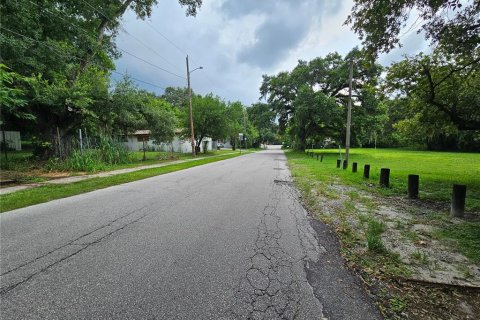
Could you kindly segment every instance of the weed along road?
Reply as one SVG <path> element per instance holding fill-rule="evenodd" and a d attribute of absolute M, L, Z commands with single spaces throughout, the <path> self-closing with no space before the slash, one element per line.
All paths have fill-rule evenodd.
<path fill-rule="evenodd" d="M 335 239 L 325 226 L 308 218 L 292 185 L 285 155 L 281 150 L 275 149 L 247 155 L 25 208 L 1 214 L 1 319 L 8 319 L 376 319 L 380 317 L 359 283 L 343 266 Z"/>

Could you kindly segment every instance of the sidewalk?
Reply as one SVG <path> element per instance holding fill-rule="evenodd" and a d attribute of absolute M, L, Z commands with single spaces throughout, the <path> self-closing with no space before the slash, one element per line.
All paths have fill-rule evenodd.
<path fill-rule="evenodd" d="M 0 191 L 0 195 L 12 193 L 17 191 L 29 189 L 37 187 L 44 185 L 53 184 L 67 184 L 85 180 L 94 178 L 111 176 L 128 173 L 141 170 L 162 167 L 175 164 L 187 162 L 201 160 L 199 159 L 211 158 L 238 153 L 236 152 L 231 152 L 212 156 L 208 157 L 198 157 L 193 159 L 181 160 L 172 161 L 168 162 L 129 168 L 101 172 L 93 174 L 66 177 L 62 178 L 55 179 L 42 182 L 25 184 L 16 186 L 1 188 Z"/>

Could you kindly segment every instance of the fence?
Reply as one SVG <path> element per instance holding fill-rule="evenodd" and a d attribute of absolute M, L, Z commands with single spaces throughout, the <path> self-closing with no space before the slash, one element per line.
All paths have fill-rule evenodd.
<path fill-rule="evenodd" d="M 2 144 L 6 144 L 7 147 L 14 150 L 19 151 L 21 151 L 21 139 L 20 132 L 18 131 L 0 131 L 0 137 Z"/>

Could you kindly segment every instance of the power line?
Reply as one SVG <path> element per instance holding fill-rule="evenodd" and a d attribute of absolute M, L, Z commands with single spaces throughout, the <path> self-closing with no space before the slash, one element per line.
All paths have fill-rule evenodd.
<path fill-rule="evenodd" d="M 181 53 L 186 55 L 190 55 L 172 40 L 160 31 L 155 27 L 154 27 L 152 23 L 146 20 L 146 24 L 158 34 L 167 41 Z M 103 12 L 97 9 L 90 4 L 84 0 L 80 0 L 85 3 L 91 8 L 102 16 L 113 24 L 113 21 L 106 16 Z M 120 29 L 128 35 L 135 39 L 141 43 L 141 41 L 126 30 L 122 27 L 120 25 Z M 210 77 L 206 74 L 205 73 L 205 77 L 212 86 L 214 86 L 213 82 Z M 174 75 L 176 76 L 184 79 L 186 78 L 175 74 Z M 196 62 L 193 58 L 192 61 L 196 63 Z M 123 50 L 119 48 L 119 49 L 123 51 Z M 130 53 L 125 52 L 128 54 Z"/>
<path fill-rule="evenodd" d="M 124 28 L 122 26 L 121 30 L 126 34 L 131 37 L 142 45 L 146 48 L 153 52 L 155 54 L 168 64 L 173 67 L 176 68 L 180 68 L 178 65 L 171 62 L 160 54 L 155 50 L 147 45 L 135 36 L 130 33 Z"/>
<path fill-rule="evenodd" d="M 188 55 L 189 54 L 174 43 L 174 42 L 167 37 L 156 28 L 148 21 L 146 21 L 147 25 L 148 25 L 161 36 L 166 40 L 173 46 L 182 53 L 186 55 Z"/>
<path fill-rule="evenodd" d="M 186 79 L 185 77 L 181 76 L 156 65 L 133 54 L 123 49 L 119 48 L 119 50 L 141 61 L 156 68 L 174 76 L 178 77 L 182 79 Z"/>
<path fill-rule="evenodd" d="M 6 30 L 7 31 L 13 34 L 20 36 L 24 38 L 40 44 L 51 49 L 56 53 L 66 58 L 73 58 L 78 60 L 79 61 L 83 61 L 85 62 L 86 60 L 77 56 L 69 54 L 66 54 L 55 47 L 46 43 L 46 42 L 38 40 L 32 38 L 16 32 L 4 27 L 0 25 L 0 29 Z M 165 90 L 166 88 L 162 86 L 157 85 L 131 76 L 114 70 L 110 72 L 115 73 L 123 76 L 127 76 L 136 81 L 143 83 Z"/>
<path fill-rule="evenodd" d="M 138 56 L 127 51 L 118 46 L 117 47 L 118 49 L 123 52 L 147 64 L 165 72 L 174 76 L 184 79 L 186 79 L 186 78 L 152 63 L 142 58 L 138 57 Z M 68 23 L 76 28 L 89 38 L 92 40 L 97 41 L 82 28 L 73 24 L 65 19 L 61 17 L 57 14 L 52 13 L 52 12 L 45 8 L 41 8 L 38 4 L 36 4 L 30 0 L 29 2 L 44 10 L 49 13 L 58 17 L 62 20 Z M 151 50 L 155 52 L 154 50 L 147 46 L 146 45 L 147 49 Z M 136 40 L 143 44 L 140 40 L 135 37 L 134 37 Z M 133 35 L 130 35 L 127 31 L 123 29 L 127 34 L 133 37 Z M 160 57 L 168 62 L 169 61 L 159 55 Z M 91 5 L 87 3 L 90 7 Z M 104 18 L 108 19 L 106 16 Z"/>
<path fill-rule="evenodd" d="M 142 83 L 147 84 L 154 87 L 160 88 L 164 90 L 167 88 L 160 86 L 159 86 L 143 80 L 141 80 L 137 78 L 133 77 L 130 75 L 116 71 L 111 71 L 114 73 L 124 76 L 128 76 L 129 78 Z"/>

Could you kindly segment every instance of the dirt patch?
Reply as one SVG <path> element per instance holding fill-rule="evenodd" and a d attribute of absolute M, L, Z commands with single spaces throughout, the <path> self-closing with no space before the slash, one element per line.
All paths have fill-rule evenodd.
<path fill-rule="evenodd" d="M 480 267 L 464 255 L 453 245 L 438 238 L 437 234 L 439 230 L 466 221 L 461 219 L 451 219 L 448 215 L 448 204 L 429 201 L 411 200 L 399 197 L 384 197 L 376 196 L 350 186 L 345 186 L 336 181 L 329 183 L 314 182 L 306 188 L 307 182 L 296 181 L 303 193 L 303 202 L 313 216 L 333 226 L 342 241 L 342 249 L 350 267 L 361 274 L 387 318 L 401 319 L 474 319 L 480 312 Z M 370 251 L 367 244 L 367 226 L 370 219 L 377 221 L 385 227 L 381 237 L 384 251 L 375 253 Z M 473 220 L 479 217 L 474 213 Z"/>

